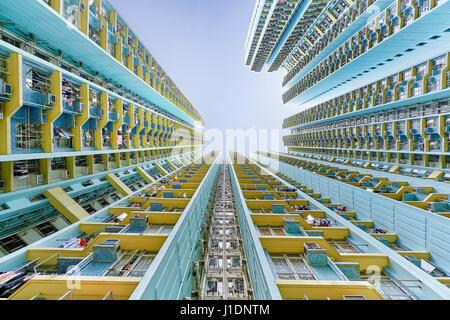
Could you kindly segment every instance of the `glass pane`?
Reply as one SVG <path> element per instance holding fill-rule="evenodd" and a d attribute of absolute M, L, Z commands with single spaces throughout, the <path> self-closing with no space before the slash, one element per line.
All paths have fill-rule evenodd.
<path fill-rule="evenodd" d="M 159 226 L 152 226 L 148 229 L 147 233 L 153 234 L 158 233 L 158 232 L 160 228 Z"/>
<path fill-rule="evenodd" d="M 145 255 L 140 258 L 139 262 L 136 263 L 129 275 L 131 277 L 140 277 L 144 276 L 145 272 L 147 271 L 151 264 L 153 260 L 153 256 Z"/>
<path fill-rule="evenodd" d="M 345 251 L 346 252 L 356 252 L 354 253 L 360 252 L 350 244 L 348 243 L 342 243 L 344 244 L 340 244 L 341 246 Z"/>
<path fill-rule="evenodd" d="M 391 280 L 381 280 L 381 284 L 380 282 L 379 285 L 385 293 L 393 299 L 411 299 L 409 295 L 393 281 Z"/>
<path fill-rule="evenodd" d="M 295 278 L 294 274 L 290 273 L 289 274 L 281 273 L 277 273 L 280 279 L 291 280 L 295 280 Z"/>
<path fill-rule="evenodd" d="M 286 235 L 283 229 L 281 228 L 272 228 L 273 233 L 274 231 L 275 236 L 284 236 Z"/>
<path fill-rule="evenodd" d="M 310 273 L 309 269 L 308 268 L 303 261 L 299 258 L 291 258 L 289 259 L 295 271 L 295 272 L 302 273 Z"/>
<path fill-rule="evenodd" d="M 163 234 L 169 234 L 173 228 L 172 226 L 166 226 L 164 227 L 163 227 L 160 233 Z"/>
<path fill-rule="evenodd" d="M 134 254 L 127 253 L 122 256 L 111 269 L 106 274 L 106 276 L 122 276 L 127 270 L 128 272 L 129 265 L 128 261 L 130 261 L 130 260 L 133 255 Z"/>
<path fill-rule="evenodd" d="M 284 258 L 272 258 L 272 261 L 277 272 L 278 273 L 288 273 L 292 272 L 292 271 L 288 264 L 285 260 Z"/>
<path fill-rule="evenodd" d="M 218 259 L 216 258 L 210 258 L 209 263 L 209 267 L 213 268 L 217 268 L 218 266 Z"/>
<path fill-rule="evenodd" d="M 213 279 L 215 280 L 208 280 L 207 283 L 207 293 L 209 294 L 213 294 L 217 293 L 217 280 Z"/>

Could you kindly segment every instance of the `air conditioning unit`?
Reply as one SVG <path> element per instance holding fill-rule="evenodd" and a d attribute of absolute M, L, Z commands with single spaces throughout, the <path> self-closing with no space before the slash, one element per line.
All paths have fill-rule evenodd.
<path fill-rule="evenodd" d="M 80 5 L 80 9 L 83 13 L 85 11 L 85 7 L 84 3 L 81 3 Z"/>
<path fill-rule="evenodd" d="M 5 188 L 5 181 L 4 180 L 0 180 L 0 190 L 4 190 Z"/>
<path fill-rule="evenodd" d="M 49 92 L 48 97 L 48 101 L 51 105 L 52 104 L 56 103 L 56 95 L 50 94 Z"/>
<path fill-rule="evenodd" d="M 86 174 L 91 174 L 92 172 L 92 168 L 91 167 L 87 167 L 86 170 Z"/>
<path fill-rule="evenodd" d="M 44 182 L 45 178 L 46 177 L 42 174 L 38 174 L 40 175 L 37 175 L 37 184 L 40 184 Z"/>
<path fill-rule="evenodd" d="M 79 111 L 80 113 L 84 111 L 85 107 L 85 104 L 84 103 L 80 103 L 79 106 Z"/>
<path fill-rule="evenodd" d="M 4 83 L 2 89 L 1 87 L 2 92 L 0 92 L 4 95 L 11 95 L 12 93 L 12 85 L 8 84 L 9 83 Z"/>
<path fill-rule="evenodd" d="M 101 26 L 101 31 L 104 31 L 105 27 L 104 23 L 102 23 Z"/>
<path fill-rule="evenodd" d="M 3 112 L 0 112 L 0 120 L 3 119 Z"/>
<path fill-rule="evenodd" d="M 47 124 L 47 116 L 44 112 L 41 116 L 41 124 Z"/>
<path fill-rule="evenodd" d="M 66 170 L 64 173 L 66 179 L 69 179 L 71 175 L 71 171 L 70 170 Z"/>

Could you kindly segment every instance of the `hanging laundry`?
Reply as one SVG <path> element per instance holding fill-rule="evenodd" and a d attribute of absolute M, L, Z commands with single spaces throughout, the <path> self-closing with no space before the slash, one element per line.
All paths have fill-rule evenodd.
<path fill-rule="evenodd" d="M 81 247 L 86 247 L 87 245 L 84 239 L 82 237 L 78 239 L 77 240 L 77 244 Z"/>
<path fill-rule="evenodd" d="M 311 225 L 314 224 L 315 219 L 312 215 L 308 214 L 308 216 L 306 218 L 306 222 Z"/>
<path fill-rule="evenodd" d="M 15 273 L 13 272 L 4 272 L 6 273 L 1 273 L 0 276 L 0 285 L 7 282 L 15 276 Z"/>
<path fill-rule="evenodd" d="M 24 284 L 38 274 L 26 273 L 22 272 L 17 274 L 11 279 L 6 283 L 0 285 L 0 298 L 7 298 L 13 294 L 16 291 Z M 42 273 L 37 273 L 40 274 Z"/>
<path fill-rule="evenodd" d="M 379 233 L 383 234 L 387 233 L 387 230 L 385 229 L 379 228 L 375 228 L 377 229 L 372 229 L 373 231 L 373 233 Z"/>
<path fill-rule="evenodd" d="M 55 134 L 59 135 L 60 137 L 64 137 L 64 133 L 57 127 L 54 127 L 54 130 Z"/>
<path fill-rule="evenodd" d="M 59 246 L 62 248 L 78 248 L 77 239 L 78 238 L 72 238 L 64 242 Z"/>

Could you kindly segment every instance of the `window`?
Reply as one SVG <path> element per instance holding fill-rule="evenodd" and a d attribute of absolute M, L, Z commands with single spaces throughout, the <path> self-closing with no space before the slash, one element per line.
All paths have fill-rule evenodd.
<path fill-rule="evenodd" d="M 273 254 L 275 255 L 271 255 L 271 259 L 274 266 L 277 274 L 280 279 L 295 280 L 314 280 L 316 279 L 314 275 L 304 260 L 303 255 Z"/>
<path fill-rule="evenodd" d="M 241 266 L 241 261 L 240 257 L 228 257 L 227 260 L 227 267 L 230 268 L 240 268 Z"/>
<path fill-rule="evenodd" d="M 242 278 L 238 278 L 234 279 L 228 279 L 228 292 L 230 295 L 237 296 L 243 296 L 245 292 L 245 288 L 244 281 Z"/>
<path fill-rule="evenodd" d="M 274 227 L 273 229 L 272 227 L 272 232 L 273 232 L 275 236 L 286 236 L 286 234 L 283 228 L 281 227 Z"/>
<path fill-rule="evenodd" d="M 329 241 L 330 245 L 334 247 L 339 253 L 358 253 L 359 251 L 349 243 L 346 241 Z"/>
<path fill-rule="evenodd" d="M 221 249 L 222 245 L 222 243 L 221 241 L 219 246 L 219 241 L 215 239 L 213 239 L 210 243 L 211 248 L 218 248 L 220 247 Z"/>
<path fill-rule="evenodd" d="M 148 269 L 157 253 L 155 253 L 144 251 L 137 251 L 123 251 L 123 254 L 105 274 L 104 276 L 134 277 L 142 277 Z"/>
<path fill-rule="evenodd" d="M 209 267 L 212 268 L 222 268 L 223 266 L 223 260 L 222 258 L 214 257 L 210 257 L 209 260 Z"/>
<path fill-rule="evenodd" d="M 263 236 L 286 236 L 286 233 L 283 227 L 276 227 L 267 226 L 263 227 L 259 227 L 260 234 Z"/>
<path fill-rule="evenodd" d="M 422 76 L 426 74 L 427 65 L 425 64 L 421 64 L 423 65 L 418 66 L 416 70 L 416 74 Z"/>
<path fill-rule="evenodd" d="M 26 243 L 20 238 L 16 235 L 11 235 L 11 236 L 4 238 L 0 240 L 0 246 L 4 249 L 9 253 L 11 253 L 20 249 L 26 246 Z"/>
<path fill-rule="evenodd" d="M 270 236 L 272 235 L 271 231 L 269 227 L 260 227 L 258 228 L 261 235 L 264 236 Z"/>
<path fill-rule="evenodd" d="M 375 274 L 374 275 L 365 273 L 361 273 L 360 280 L 366 280 L 372 283 L 377 291 L 386 299 L 391 300 L 413 300 L 414 298 L 403 288 L 404 286 L 400 284 L 395 280 L 392 279 L 382 271 L 379 275 Z M 414 286 L 414 282 L 407 285 Z"/>
<path fill-rule="evenodd" d="M 43 236 L 47 236 L 56 232 L 57 231 L 58 231 L 56 227 L 49 222 L 46 222 L 36 226 L 36 228 Z"/>
<path fill-rule="evenodd" d="M 101 14 L 108 22 L 110 19 L 110 11 L 103 5 L 102 5 L 101 10 Z"/>
<path fill-rule="evenodd" d="M 440 70 L 444 68 L 445 66 L 445 58 L 443 55 L 442 57 L 436 58 L 436 59 L 432 61 L 432 70 Z"/>
<path fill-rule="evenodd" d="M 422 93 L 422 87 L 414 87 L 413 90 L 413 96 L 421 95 Z"/>
<path fill-rule="evenodd" d="M 230 240 L 232 241 L 227 241 L 226 244 L 226 248 L 229 249 L 238 249 L 238 241 L 236 240 Z M 223 248 L 220 246 L 219 244 L 220 248 Z"/>
<path fill-rule="evenodd" d="M 220 296 L 223 294 L 223 280 L 221 279 L 209 278 L 207 281 L 207 295 Z"/>

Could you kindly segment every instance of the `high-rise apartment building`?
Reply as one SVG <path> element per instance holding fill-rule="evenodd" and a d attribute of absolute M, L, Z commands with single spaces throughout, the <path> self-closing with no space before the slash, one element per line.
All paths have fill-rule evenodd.
<path fill-rule="evenodd" d="M 310 279 L 325 280 L 308 284 L 296 276 L 277 274 L 277 286 L 288 288 L 282 296 L 325 298 L 326 294 L 318 297 L 313 287 L 322 287 L 324 292 L 338 292 L 341 297 L 352 280 L 364 280 L 368 271 L 376 267 L 379 273 L 371 282 L 385 299 L 449 299 L 450 269 L 450 214 L 449 197 L 450 167 L 449 138 L 450 126 L 450 3 L 446 1 L 386 0 L 348 0 L 326 1 L 267 0 L 257 1 L 247 40 L 245 63 L 252 72 L 284 70 L 282 101 L 292 109 L 293 115 L 283 120 L 282 128 L 291 130 L 283 139 L 287 152 L 255 152 L 251 158 L 271 170 L 307 195 L 309 200 L 324 210 L 325 216 L 310 216 L 333 221 L 319 234 L 304 230 L 298 239 L 280 240 L 277 246 L 264 239 L 263 246 L 283 263 L 283 269 L 295 268 L 289 255 L 295 246 L 296 259 L 309 254 L 309 248 L 301 243 L 307 237 L 335 263 L 343 259 L 329 246 L 338 247 L 338 253 L 353 252 L 346 261 L 360 264 L 357 278 L 326 282 L 333 279 L 312 267 Z M 366 267 L 356 256 L 361 254 L 367 257 L 373 254 L 386 256 L 385 265 L 375 263 Z M 330 235 L 334 227 L 346 228 L 347 235 Z M 300 227 L 309 226 L 300 219 Z M 372 298 L 361 291 L 362 297 Z"/>
<path fill-rule="evenodd" d="M 0 300 L 284 300 L 403 300 L 450 299 L 450 209 L 448 200 L 450 176 L 448 142 L 450 129 L 449 84 L 450 74 L 450 6 L 447 1 L 337 0 L 257 0 L 247 42 L 245 63 L 253 72 L 285 70 L 283 101 L 290 104 L 294 115 L 284 120 L 286 153 L 256 151 L 247 157 L 238 153 L 203 152 L 203 119 L 108 0 L 1 0 L 0 11 Z"/>
<path fill-rule="evenodd" d="M 203 139 L 202 132 L 204 125 L 202 117 L 126 22 L 107 0 L 13 0 L 0 2 L 0 272 L 0 298 L 5 299 L 128 299 L 137 286 L 148 287 L 141 280 L 207 171 L 208 165 L 196 160 L 201 159 Z M 193 174 L 192 182 L 186 190 L 175 190 L 182 185 L 170 187 L 175 180 L 184 181 L 180 177 L 189 169 Z M 66 284 L 66 277 L 76 275 L 73 286 Z"/>

